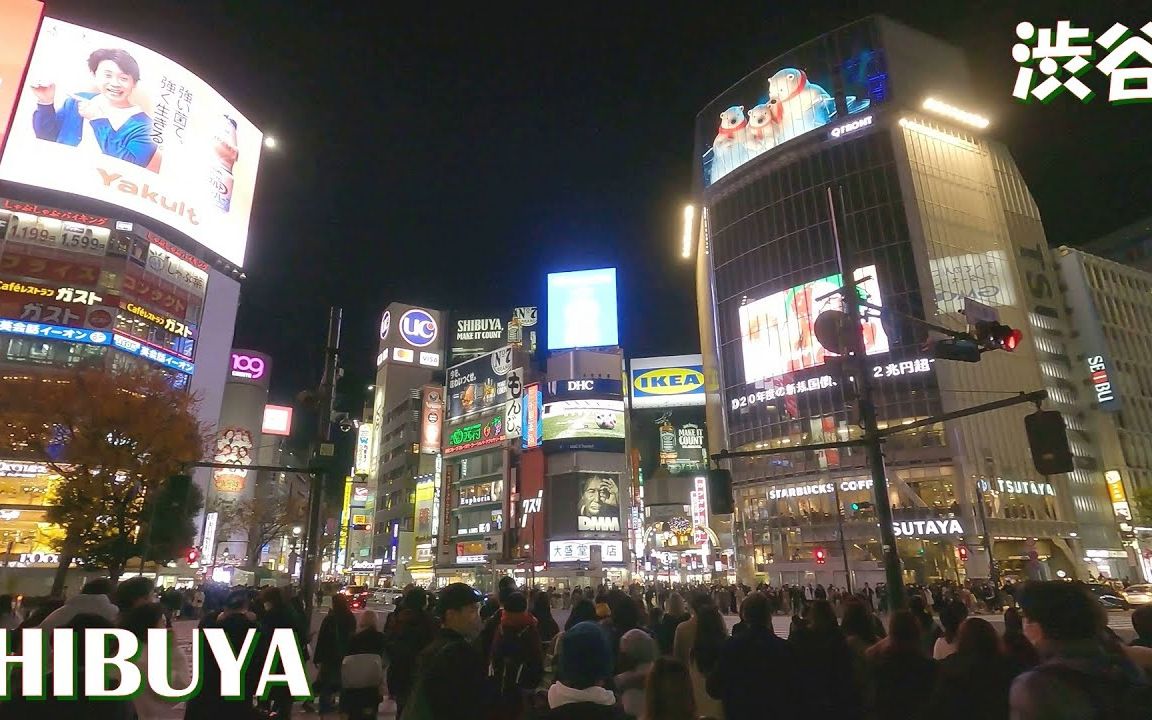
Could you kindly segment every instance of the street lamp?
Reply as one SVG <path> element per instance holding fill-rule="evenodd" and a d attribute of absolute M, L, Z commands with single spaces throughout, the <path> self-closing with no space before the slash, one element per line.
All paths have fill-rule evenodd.
<path fill-rule="evenodd" d="M 266 149 L 272 150 L 276 149 L 278 144 L 277 139 L 273 136 L 269 135 L 265 136 L 263 142 Z"/>

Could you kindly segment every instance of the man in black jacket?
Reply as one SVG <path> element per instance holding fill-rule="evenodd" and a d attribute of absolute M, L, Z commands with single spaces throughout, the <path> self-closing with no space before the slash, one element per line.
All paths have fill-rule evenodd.
<path fill-rule="evenodd" d="M 800 716 L 801 707 L 792 705 L 801 678 L 797 670 L 797 658 L 791 644 L 775 635 L 770 622 L 770 611 L 767 599 L 760 593 L 753 593 L 746 598 L 742 606 L 742 616 L 746 630 L 726 640 L 720 654 L 718 663 L 707 679 L 706 690 L 709 695 L 722 701 L 726 720 L 741 720 L 764 717 L 766 698 L 772 698 L 771 707 L 774 717 Z"/>
<path fill-rule="evenodd" d="M 417 678 L 409 706 L 423 706 L 413 712 L 422 717 L 449 720 L 459 718 L 464 707 L 470 717 L 488 718 L 495 706 L 496 692 L 488 674 L 488 664 L 485 656 L 473 643 L 481 628 L 479 609 L 483 595 L 465 583 L 451 583 L 439 592 L 438 609 L 442 613 L 441 628 L 435 640 L 422 652 L 418 661 Z"/>

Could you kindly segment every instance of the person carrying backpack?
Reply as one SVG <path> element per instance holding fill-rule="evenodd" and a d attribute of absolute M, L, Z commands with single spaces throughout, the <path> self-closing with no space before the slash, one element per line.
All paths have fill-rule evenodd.
<path fill-rule="evenodd" d="M 525 694 L 535 689 L 542 680 L 544 665 L 543 649 L 536 618 L 528 612 L 527 600 L 523 594 L 516 592 L 509 595 L 503 604 L 498 625 L 494 635 L 490 652 L 490 668 L 499 696 L 497 717 L 507 720 L 519 720 L 523 715 L 525 704 Z"/>
<path fill-rule="evenodd" d="M 1081 585 L 1050 580 L 1050 582 L 1028 582 L 1018 594 L 1024 634 L 1035 647 L 1042 661 L 1039 665 L 1017 677 L 1012 684 L 1010 695 L 1011 717 L 1016 720 L 1147 720 L 1152 714 L 1152 688 L 1144 675 L 1105 634 L 1106 620 L 1102 605 Z"/>

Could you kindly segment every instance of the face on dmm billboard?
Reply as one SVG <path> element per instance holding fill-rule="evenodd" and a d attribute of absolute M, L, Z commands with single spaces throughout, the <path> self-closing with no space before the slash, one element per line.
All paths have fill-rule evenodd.
<path fill-rule="evenodd" d="M 259 130 L 199 77 L 165 57 L 124 39 L 49 18 L 44 21 L 18 102 L 0 169 L 2 179 L 58 190 L 118 205 L 167 224 L 239 266 L 243 262 L 262 138 Z"/>
<path fill-rule="evenodd" d="M 43 4 L 37 0 L 5 0 L 0 7 L 0 148 L 3 147 L 13 109 L 18 96 L 21 79 L 27 66 L 43 10 Z"/>

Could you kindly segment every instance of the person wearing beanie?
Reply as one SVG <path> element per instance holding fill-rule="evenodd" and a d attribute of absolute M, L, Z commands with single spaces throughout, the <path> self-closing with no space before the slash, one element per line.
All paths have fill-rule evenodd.
<path fill-rule="evenodd" d="M 550 720 L 619 720 L 624 717 L 613 692 L 603 686 L 611 677 L 614 655 L 603 627 L 598 623 L 586 621 L 577 624 L 565 632 L 560 642 L 562 646 L 557 681 L 551 685 L 547 693 L 549 711 L 546 717 Z"/>
<path fill-rule="evenodd" d="M 645 694 L 648 673 L 659 653 L 656 641 L 647 633 L 640 629 L 630 629 L 622 635 L 619 645 L 617 674 L 614 680 L 614 686 L 620 697 L 620 703 L 626 717 L 638 720 L 645 717 Z"/>

